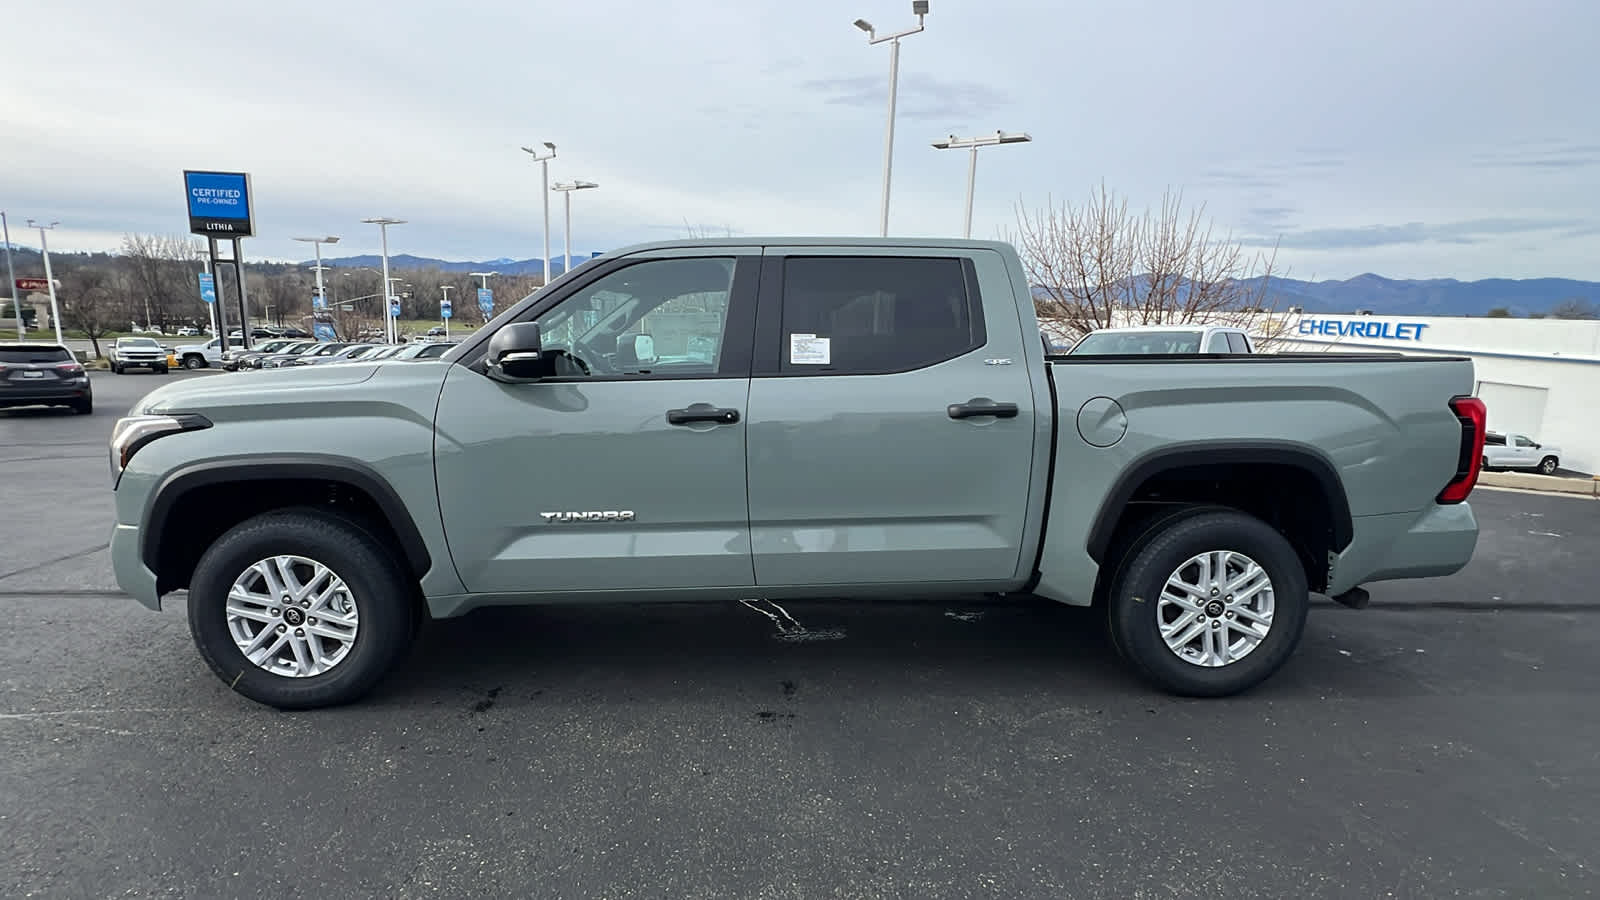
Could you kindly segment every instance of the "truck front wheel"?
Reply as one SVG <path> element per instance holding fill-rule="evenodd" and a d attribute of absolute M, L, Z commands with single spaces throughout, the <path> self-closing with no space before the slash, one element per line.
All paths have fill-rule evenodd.
<path fill-rule="evenodd" d="M 415 589 L 402 578 L 403 568 L 373 535 L 350 520 L 313 510 L 285 510 L 256 515 L 226 532 L 204 552 L 191 579 L 188 598 L 188 621 L 199 652 L 217 676 L 236 691 L 258 702 L 281 709 L 308 709 L 350 702 L 367 693 L 389 672 L 410 644 L 413 635 Z"/>
<path fill-rule="evenodd" d="M 1309 591 L 1303 566 L 1293 547 L 1281 534 L 1257 518 L 1231 510 L 1205 510 L 1161 519 L 1131 545 L 1113 581 L 1107 605 L 1111 635 L 1120 652 L 1142 676 L 1169 692 L 1187 696 L 1226 696 L 1256 686 L 1283 665 L 1300 641 L 1309 609 Z"/>
<path fill-rule="evenodd" d="M 189 355 L 183 358 L 183 366 L 188 369 L 193 370 L 197 370 L 208 366 L 204 358 L 198 355 Z"/>

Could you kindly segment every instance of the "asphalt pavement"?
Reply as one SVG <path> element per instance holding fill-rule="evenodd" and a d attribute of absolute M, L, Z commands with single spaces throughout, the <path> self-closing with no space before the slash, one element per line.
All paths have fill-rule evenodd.
<path fill-rule="evenodd" d="M 95 374 L 95 415 L 0 411 L 0 885 L 4 897 L 1008 897 L 1567 897 L 1593 894 L 1600 865 L 1600 604 L 1600 502 L 1482 489 L 1472 499 L 1484 528 L 1475 562 L 1454 578 L 1373 585 L 1369 610 L 1317 605 L 1297 656 L 1263 688 L 1230 700 L 1181 701 L 1149 690 L 1118 665 L 1093 613 L 1028 602 L 783 603 L 782 613 L 735 604 L 488 610 L 431 627 L 401 673 L 359 706 L 290 715 L 250 704 L 212 676 L 191 647 L 180 596 L 153 614 L 116 592 L 104 548 L 112 515 L 105 444 L 112 422 L 162 376 Z"/>

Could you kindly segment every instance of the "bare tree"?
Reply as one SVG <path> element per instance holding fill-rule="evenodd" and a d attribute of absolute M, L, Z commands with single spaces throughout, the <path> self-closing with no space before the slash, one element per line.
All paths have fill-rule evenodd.
<path fill-rule="evenodd" d="M 1581 297 L 1573 297 L 1560 302 L 1549 311 L 1549 317 L 1557 319 L 1573 319 L 1590 320 L 1600 318 L 1600 312 L 1588 299 Z"/>
<path fill-rule="evenodd" d="M 1218 235 L 1203 216 L 1203 207 L 1185 212 L 1181 194 L 1165 193 L 1159 209 L 1131 215 L 1127 200 L 1117 197 L 1102 184 L 1083 204 L 1052 204 L 1031 212 L 1018 203 L 1016 244 L 1035 295 L 1039 318 L 1070 339 L 1118 324 L 1224 324 L 1250 329 L 1258 348 L 1270 348 L 1288 328 L 1288 317 L 1275 315 L 1270 287 L 1275 254 L 1251 254 L 1229 235 Z"/>
<path fill-rule="evenodd" d="M 191 319 L 183 313 L 198 302 L 198 288 L 194 278 L 199 257 L 198 250 L 188 237 L 183 235 L 159 235 L 125 234 L 122 243 L 122 257 L 129 273 L 131 293 L 129 304 L 133 313 L 144 325 L 166 331 L 171 323 Z"/>
<path fill-rule="evenodd" d="M 116 303 L 117 294 L 111 273 L 103 268 L 86 266 L 75 269 L 64 275 L 58 297 L 63 323 L 67 327 L 80 331 L 91 341 L 94 357 L 102 357 L 99 340 L 112 330 L 120 318 L 121 311 Z"/>

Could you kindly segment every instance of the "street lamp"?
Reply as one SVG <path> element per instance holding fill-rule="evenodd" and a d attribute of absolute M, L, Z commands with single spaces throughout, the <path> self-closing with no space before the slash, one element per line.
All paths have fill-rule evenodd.
<path fill-rule="evenodd" d="M 57 343 L 64 344 L 57 298 L 48 249 L 47 242 L 47 231 L 53 230 L 60 222 L 52 222 L 48 226 L 37 224 L 31 217 L 28 221 L 28 227 L 37 228 L 40 234 L 41 248 L 45 273 L 51 304 L 51 317 L 54 325 Z"/>
<path fill-rule="evenodd" d="M 382 273 L 384 280 L 383 286 L 385 291 L 383 314 L 386 322 L 385 332 L 388 343 L 395 343 L 395 337 L 397 333 L 397 324 L 390 312 L 390 299 L 387 293 L 389 289 L 389 263 L 386 232 L 389 225 L 400 224 L 405 224 L 406 220 L 384 217 L 374 217 L 361 220 L 364 224 L 379 224 L 382 237 Z"/>
<path fill-rule="evenodd" d="M 543 251 L 544 263 L 543 272 L 544 284 L 548 284 L 551 278 L 550 253 L 550 242 L 548 161 L 556 156 L 556 145 L 550 142 L 544 142 L 543 146 L 549 152 L 541 152 L 526 146 L 520 149 L 529 154 L 533 161 L 539 162 L 541 166 L 541 191 L 543 203 Z"/>
<path fill-rule="evenodd" d="M 1026 133 L 1008 133 L 997 130 L 994 134 L 969 138 L 960 138 L 950 135 L 947 140 L 933 142 L 932 146 L 937 149 L 951 149 L 970 148 L 970 155 L 966 197 L 965 220 L 963 238 L 970 238 L 974 195 L 975 176 L 979 147 L 1030 142 L 1032 137 Z"/>
<path fill-rule="evenodd" d="M 316 264 L 314 268 L 316 273 L 316 306 L 328 309 L 327 298 L 324 293 L 323 274 L 324 269 L 320 255 L 320 248 L 324 243 L 329 244 L 337 243 L 341 238 L 332 235 L 320 238 L 314 237 L 297 237 L 292 240 L 311 243 L 315 246 Z M 315 332 L 318 321 L 316 317 L 316 309 L 313 313 L 313 332 Z"/>
<path fill-rule="evenodd" d="M 598 184 L 591 182 L 578 180 L 566 183 L 559 183 L 553 187 L 553 191 L 563 192 L 565 212 L 563 274 L 569 269 L 571 257 L 571 197 L 573 192 L 577 190 L 599 188 Z"/>
<path fill-rule="evenodd" d="M 443 295 L 443 302 L 441 305 L 441 317 L 444 330 L 444 338 L 448 341 L 448 332 L 449 316 L 442 315 L 444 306 L 449 304 L 449 291 L 455 288 L 453 285 L 441 284 L 440 288 Z"/>
<path fill-rule="evenodd" d="M 900 39 L 924 30 L 923 19 L 928 12 L 929 0 L 913 0 L 912 9 L 918 20 L 918 25 L 913 29 L 878 37 L 874 27 L 864 19 L 855 19 L 854 26 L 868 34 L 869 46 L 886 41 L 891 41 L 888 111 L 885 142 L 884 163 L 880 217 L 880 236 L 887 237 L 896 104 L 898 66 Z"/>
<path fill-rule="evenodd" d="M 20 305 L 20 298 L 17 291 L 12 259 L 12 252 L 8 222 L 5 211 L 0 211 L 0 230 L 3 230 L 8 281 L 10 285 L 11 295 L 18 333 L 18 340 L 26 340 L 23 316 Z"/>

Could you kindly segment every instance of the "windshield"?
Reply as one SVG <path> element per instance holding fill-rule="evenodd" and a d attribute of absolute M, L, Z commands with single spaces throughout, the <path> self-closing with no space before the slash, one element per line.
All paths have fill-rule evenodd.
<path fill-rule="evenodd" d="M 117 342 L 117 346 L 136 348 L 160 349 L 160 343 L 154 339 L 150 338 L 136 337 L 138 338 L 119 338 Z"/>
<path fill-rule="evenodd" d="M 1174 330 L 1170 331 L 1135 331 L 1129 332 L 1107 331 L 1094 332 L 1083 338 L 1071 352 L 1072 354 L 1107 355 L 1191 354 L 1199 352 L 1201 333 L 1197 331 Z"/>
<path fill-rule="evenodd" d="M 0 364 L 54 363 L 71 361 L 73 356 L 64 348 L 56 346 L 44 345 L 40 346 L 0 347 Z"/>

